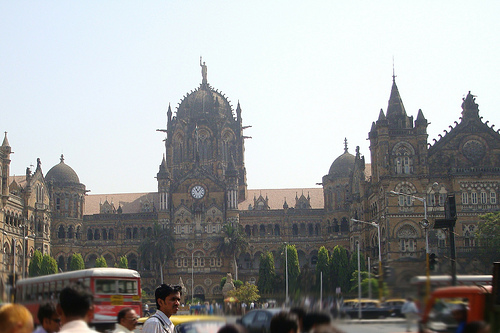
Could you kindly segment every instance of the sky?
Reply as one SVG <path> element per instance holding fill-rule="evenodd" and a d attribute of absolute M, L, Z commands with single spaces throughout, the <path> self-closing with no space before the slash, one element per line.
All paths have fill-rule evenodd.
<path fill-rule="evenodd" d="M 20 175 L 40 157 L 44 174 L 58 163 L 61 153 L 91 194 L 150 192 L 157 191 L 156 174 L 163 155 L 165 133 L 155 131 L 166 126 L 166 112 L 170 103 L 174 113 L 182 97 L 201 84 L 200 55 L 208 67 L 208 82 L 226 95 L 234 107 L 240 102 L 245 133 L 245 161 L 248 189 L 303 188 L 317 187 L 335 159 L 344 152 L 344 137 L 348 140 L 349 153 L 354 154 L 356 145 L 370 163 L 368 132 L 382 109 L 386 111 L 394 74 L 407 114 L 415 117 L 420 108 L 429 122 L 429 143 L 461 117 L 462 98 L 470 91 L 475 95 L 483 121 L 500 126 L 500 19 L 500 1 L 355 1 L 281 1 L 166 1 L 49 1 L 0 0 L 0 131 L 5 131 L 14 153 L 11 157 L 11 175 Z"/>

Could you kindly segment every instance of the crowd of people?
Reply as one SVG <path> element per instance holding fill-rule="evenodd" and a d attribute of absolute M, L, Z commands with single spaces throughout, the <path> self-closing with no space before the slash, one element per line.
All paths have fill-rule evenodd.
<path fill-rule="evenodd" d="M 52 302 L 45 302 L 40 305 L 37 316 L 40 325 L 35 329 L 32 315 L 27 308 L 19 304 L 6 304 L 0 307 L 0 333 L 97 333 L 88 326 L 93 315 L 93 295 L 80 283 L 75 283 L 66 287 L 60 292 L 58 305 Z M 333 325 L 331 315 L 321 312 L 307 312 L 302 308 L 297 307 L 279 312 L 272 317 L 270 325 L 270 333 L 342 333 L 339 329 Z M 174 333 L 174 325 L 170 319 L 172 315 L 176 314 L 181 304 L 182 287 L 162 284 L 155 290 L 156 312 L 146 320 L 142 329 L 142 333 Z M 453 310 L 453 315 L 458 323 L 457 333 L 489 333 L 489 325 L 484 322 L 467 322 L 467 308 L 463 306 Z M 137 325 L 139 316 L 133 308 L 125 307 L 119 311 L 115 328 L 113 333 L 132 333 Z M 418 317 L 419 311 L 413 300 L 409 298 L 401 310 L 407 320 L 407 331 L 411 332 L 411 327 Z M 246 333 L 245 328 L 238 324 L 228 324 L 219 329 L 218 333 Z"/>

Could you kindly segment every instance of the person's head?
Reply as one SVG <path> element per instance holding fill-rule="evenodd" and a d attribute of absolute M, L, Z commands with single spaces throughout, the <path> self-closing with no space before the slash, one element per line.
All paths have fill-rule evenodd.
<path fill-rule="evenodd" d="M 297 314 L 286 311 L 281 311 L 273 316 L 270 323 L 270 333 L 299 333 L 299 326 Z"/>
<path fill-rule="evenodd" d="M 303 320 L 306 314 L 305 310 L 301 307 L 294 307 L 290 309 L 290 312 L 296 314 L 298 318 L 299 326 L 300 331 L 303 332 Z"/>
<path fill-rule="evenodd" d="M 225 325 L 219 329 L 217 333 L 247 333 L 247 331 L 244 326 L 237 324 L 227 324 Z"/>
<path fill-rule="evenodd" d="M 138 322 L 139 317 L 135 311 L 135 310 L 129 307 L 125 307 L 118 312 L 117 318 L 117 322 L 131 331 L 133 331 L 137 325 L 137 320 Z"/>
<path fill-rule="evenodd" d="M 48 333 L 59 332 L 61 324 L 61 319 L 59 315 L 56 310 L 56 305 L 52 302 L 48 301 L 42 303 L 39 308 L 37 315 L 40 324 L 45 330 Z"/>
<path fill-rule="evenodd" d="M 78 283 L 73 283 L 63 289 L 60 294 L 59 299 L 58 309 L 63 318 L 62 317 L 64 323 L 75 320 L 80 319 L 84 320 L 88 322 L 92 319 L 93 313 L 93 296 L 90 291 L 86 288 L 81 283 L 77 282 Z"/>
<path fill-rule="evenodd" d="M 342 331 L 333 325 L 331 324 L 322 324 L 314 327 L 311 331 L 311 333 L 343 333 L 343 331 Z"/>
<path fill-rule="evenodd" d="M 463 322 L 467 321 L 467 307 L 463 304 L 457 304 L 457 305 L 453 307 L 452 312 L 451 312 L 454 319 L 458 322 Z"/>
<path fill-rule="evenodd" d="M 172 285 L 162 284 L 156 288 L 155 293 L 155 297 L 157 308 L 161 311 L 168 317 L 176 313 L 177 313 L 180 303 L 180 299 L 182 292 L 182 287 L 177 285 L 173 286 Z"/>
<path fill-rule="evenodd" d="M 34 327 L 32 314 L 23 306 L 18 304 L 8 304 L 4 304 L 4 305 L 0 307 L 0 323 L 3 323 L 0 326 L 0 333 L 31 333 Z"/>
<path fill-rule="evenodd" d="M 490 331 L 490 325 L 487 323 L 483 321 L 473 321 L 471 322 L 470 322 L 465 325 L 463 333 L 489 333 Z"/>
<path fill-rule="evenodd" d="M 303 325 L 303 332 L 308 332 L 313 328 L 316 326 L 320 325 L 329 324 L 331 323 L 331 318 L 328 314 L 319 312 L 310 312 L 312 313 L 308 313 L 304 316 Z"/>

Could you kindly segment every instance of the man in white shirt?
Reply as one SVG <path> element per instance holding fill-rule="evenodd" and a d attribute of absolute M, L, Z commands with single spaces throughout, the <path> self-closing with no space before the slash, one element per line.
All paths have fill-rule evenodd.
<path fill-rule="evenodd" d="M 39 308 L 37 313 L 37 317 L 39 321 L 39 325 L 33 333 L 52 333 L 59 332 L 61 325 L 61 319 L 59 315 L 56 310 L 56 305 L 52 302 L 48 301 L 42 303 Z"/>
<path fill-rule="evenodd" d="M 59 296 L 59 303 L 57 307 L 58 311 L 61 315 L 63 325 L 61 328 L 60 333 L 97 333 L 88 327 L 88 324 L 93 316 L 94 311 L 93 296 L 89 290 L 84 287 L 82 283 L 78 282 L 65 287 L 61 292 Z"/>
<path fill-rule="evenodd" d="M 412 298 L 407 298 L 407 300 L 404 304 L 401 310 L 401 313 L 405 315 L 406 321 L 406 331 L 411 333 L 411 329 L 413 324 L 416 320 L 418 317 L 419 312 L 417 307 Z"/>
<path fill-rule="evenodd" d="M 117 323 L 113 332 L 114 333 L 130 333 L 134 330 L 137 325 L 137 320 L 138 322 L 139 317 L 135 311 L 135 310 L 129 307 L 126 307 L 119 311 L 117 317 Z"/>
<path fill-rule="evenodd" d="M 178 311 L 180 304 L 182 289 L 180 286 L 175 286 L 163 284 L 155 289 L 155 296 L 157 308 L 156 313 L 147 319 L 143 326 L 142 333 L 173 333 L 174 329 L 174 325 L 169 318 Z"/>

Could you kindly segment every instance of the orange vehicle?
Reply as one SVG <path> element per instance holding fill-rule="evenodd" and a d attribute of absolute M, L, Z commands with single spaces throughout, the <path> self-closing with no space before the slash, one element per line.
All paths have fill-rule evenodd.
<path fill-rule="evenodd" d="M 477 321 L 481 320 L 489 322 L 493 327 L 497 327 L 498 323 L 495 317 L 495 308 L 492 297 L 492 285 L 486 286 L 454 286 L 439 288 L 432 293 L 428 301 L 419 326 L 419 333 L 430 332 L 447 332 L 452 333 L 456 331 L 458 324 L 452 316 L 453 309 L 460 305 L 467 307 L 467 322 Z"/>
<path fill-rule="evenodd" d="M 92 268 L 87 269 L 56 274 L 36 277 L 19 280 L 16 284 L 16 302 L 25 305 L 31 312 L 36 322 L 38 321 L 37 314 L 40 303 L 45 300 L 50 300 L 57 301 L 60 291 L 66 286 L 72 282 L 80 281 L 87 287 L 88 287 L 94 296 L 94 316 L 91 321 L 90 325 L 100 330 L 113 327 L 118 313 L 123 307 L 132 307 L 140 316 L 142 313 L 141 290 L 141 281 L 139 273 L 135 270 L 115 268 Z"/>

